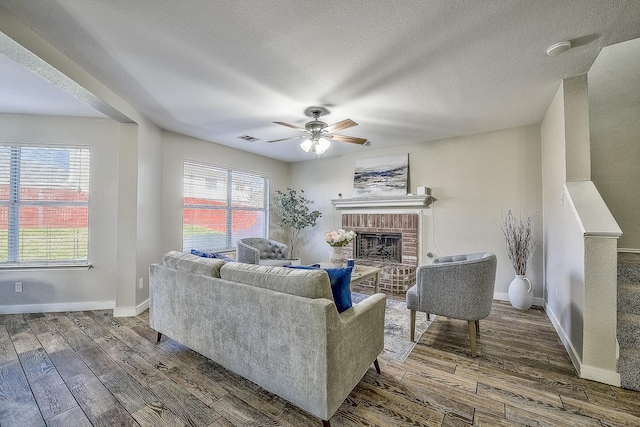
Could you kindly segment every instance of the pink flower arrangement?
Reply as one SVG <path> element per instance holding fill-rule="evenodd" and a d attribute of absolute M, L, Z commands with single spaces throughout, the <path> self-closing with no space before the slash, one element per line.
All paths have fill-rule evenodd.
<path fill-rule="evenodd" d="M 353 231 L 347 231 L 343 229 L 337 229 L 326 233 L 325 238 L 326 242 L 333 247 L 341 247 L 346 245 L 352 241 L 356 237 L 356 233 Z"/>

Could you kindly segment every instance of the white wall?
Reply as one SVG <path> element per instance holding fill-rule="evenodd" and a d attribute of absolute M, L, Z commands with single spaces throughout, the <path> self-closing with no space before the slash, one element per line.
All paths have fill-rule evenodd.
<path fill-rule="evenodd" d="M 137 196 L 137 245 L 138 251 L 136 259 L 136 272 L 134 285 L 136 306 L 144 305 L 149 296 L 148 280 L 149 265 L 158 259 L 163 254 L 162 199 L 163 156 L 162 151 L 162 132 L 160 128 L 146 120 L 141 120 L 138 125 L 137 178 L 138 189 Z M 138 286 L 142 280 L 142 287 Z"/>
<path fill-rule="evenodd" d="M 116 232 L 117 222 L 118 190 L 117 185 L 118 141 L 118 123 L 108 119 L 100 119 L 0 114 L 0 140 L 7 142 L 38 142 L 52 144 L 67 144 L 88 145 L 91 149 L 89 262 L 95 267 L 89 270 L 38 270 L 2 271 L 0 282 L 0 312 L 33 312 L 114 307 L 116 295 Z M 14 293 L 14 281 L 23 281 L 23 293 Z"/>
<path fill-rule="evenodd" d="M 183 166 L 184 160 L 196 161 L 263 174 L 269 176 L 271 191 L 271 201 L 276 189 L 285 189 L 289 183 L 289 164 L 202 140 L 166 131 L 162 132 L 163 173 L 161 185 L 163 194 L 162 209 L 162 253 L 172 249 L 182 250 L 182 194 Z M 276 222 L 275 215 L 270 215 L 270 229 L 271 237 L 284 242 L 284 236 Z M 153 261 L 161 261 L 160 257 Z"/>
<path fill-rule="evenodd" d="M 108 105 L 108 110 L 114 109 L 118 111 L 117 119 L 122 121 L 125 115 L 132 122 L 118 125 L 113 122 L 114 139 L 103 148 L 113 150 L 113 158 L 100 163 L 99 168 L 110 168 L 111 175 L 108 180 L 98 179 L 100 188 L 114 188 L 113 197 L 105 204 L 100 200 L 101 213 L 113 215 L 116 221 L 109 231 L 109 238 L 116 242 L 111 254 L 116 263 L 112 270 L 117 286 L 110 292 L 110 299 L 115 302 L 114 315 L 135 315 L 145 308 L 148 300 L 148 265 L 150 261 L 156 259 L 161 250 L 161 188 L 162 162 L 160 130 L 130 104 L 80 67 L 4 9 L 0 8 L 0 24 L 4 33 L 83 87 Z M 100 293 L 74 294 L 80 301 L 89 302 L 94 298 L 104 298 Z M 104 135 L 99 134 L 100 128 L 86 134 L 85 140 L 100 140 Z M 143 288 L 138 288 L 139 278 L 143 278 Z M 103 240 L 96 240 L 91 244 L 101 244 Z M 76 124 L 71 123 L 69 129 Z"/>
<path fill-rule="evenodd" d="M 118 201 L 116 208 L 118 221 L 116 230 L 117 242 L 117 276 L 116 309 L 113 313 L 119 316 L 134 315 L 136 310 L 135 288 L 137 247 L 137 195 L 138 189 L 137 182 L 138 158 L 137 154 L 138 148 L 138 124 L 119 124 L 118 153 L 118 160 L 116 170 L 118 171 L 117 188 Z"/>
<path fill-rule="evenodd" d="M 584 163 L 589 156 L 587 85 L 585 75 L 563 80 L 541 125 L 544 222 L 544 271 L 546 310 L 581 377 L 619 386 L 620 381 L 616 369 L 615 238 L 609 237 L 615 224 L 597 191 L 589 180 L 590 167 Z M 572 193 L 571 188 L 592 188 L 586 197 L 579 192 Z M 602 218 L 607 219 L 607 231 L 599 236 Z M 596 205 L 600 214 L 594 214 Z"/>
<path fill-rule="evenodd" d="M 564 109 L 564 89 L 561 83 L 541 125 L 542 155 L 544 242 L 545 299 L 550 310 L 561 320 L 560 324 L 569 331 L 574 333 L 573 340 L 582 339 L 581 321 L 575 324 L 578 329 L 571 327 L 570 310 L 582 311 L 582 299 L 577 299 L 572 304 L 571 291 L 571 277 L 582 274 L 584 268 L 583 261 L 566 262 L 571 253 L 580 253 L 579 248 L 573 248 L 572 244 L 571 231 L 578 233 L 577 225 L 572 227 L 572 216 L 567 202 L 565 204 L 564 187 L 566 176 L 565 132 Z"/>
<path fill-rule="evenodd" d="M 419 264 L 429 263 L 426 253 L 431 252 L 437 256 L 483 251 L 493 252 L 499 257 L 495 292 L 497 297 L 505 299 L 509 283 L 514 278 L 514 271 L 506 256 L 504 240 L 499 226 L 509 207 L 525 215 L 531 211 L 542 212 L 542 191 L 540 130 L 536 125 L 432 142 L 415 144 L 387 149 L 362 148 L 361 153 L 295 163 L 291 165 L 291 182 L 293 187 L 304 190 L 309 198 L 315 201 L 314 207 L 324 214 L 314 229 L 303 230 L 300 251 L 304 262 L 327 260 L 329 247 L 324 240 L 324 233 L 340 225 L 342 211 L 335 211 L 330 201 L 342 193 L 343 197 L 351 197 L 355 159 L 409 152 L 410 174 L 410 192 L 415 193 L 417 185 L 432 188 L 432 194 L 437 200 L 433 206 L 423 210 L 422 232 L 424 243 Z M 542 214 L 535 220 L 535 251 L 528 273 L 533 285 L 537 303 L 541 303 L 542 291 Z"/>

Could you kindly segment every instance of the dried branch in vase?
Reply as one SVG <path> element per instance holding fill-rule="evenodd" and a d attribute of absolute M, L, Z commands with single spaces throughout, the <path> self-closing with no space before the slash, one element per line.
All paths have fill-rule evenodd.
<path fill-rule="evenodd" d="M 526 222 L 516 218 L 511 209 L 510 209 L 505 217 L 501 228 L 505 238 L 507 255 L 512 263 L 516 275 L 526 275 L 527 268 L 533 251 L 532 223 L 537 213 L 534 211 L 528 215 Z"/>

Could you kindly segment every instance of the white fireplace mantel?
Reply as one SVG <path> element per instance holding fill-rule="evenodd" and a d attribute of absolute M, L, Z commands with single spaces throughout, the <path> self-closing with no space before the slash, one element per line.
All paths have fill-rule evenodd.
<path fill-rule="evenodd" d="M 422 208 L 427 207 L 431 199 L 431 195 L 425 195 L 388 196 L 378 197 L 359 197 L 332 199 L 331 201 L 336 209 L 367 208 L 379 208 L 396 207 L 400 208 L 411 207 L 417 207 Z"/>

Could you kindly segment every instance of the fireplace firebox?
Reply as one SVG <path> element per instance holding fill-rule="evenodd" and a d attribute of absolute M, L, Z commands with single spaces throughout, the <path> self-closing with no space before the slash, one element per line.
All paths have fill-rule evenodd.
<path fill-rule="evenodd" d="M 348 256 L 352 256 L 356 261 L 356 266 L 363 265 L 381 268 L 379 279 L 379 289 L 395 293 L 403 293 L 415 284 L 416 272 L 418 261 L 418 234 L 419 215 L 412 213 L 344 213 L 342 217 L 342 228 L 349 230 L 353 230 L 357 235 L 352 244 L 345 247 Z M 369 286 L 373 289 L 373 283 L 361 283 L 360 286 Z"/>
<path fill-rule="evenodd" d="M 402 263 L 402 237 L 401 233 L 363 233 L 359 232 L 356 237 L 354 258 L 378 261 L 384 261 L 398 263 Z"/>

